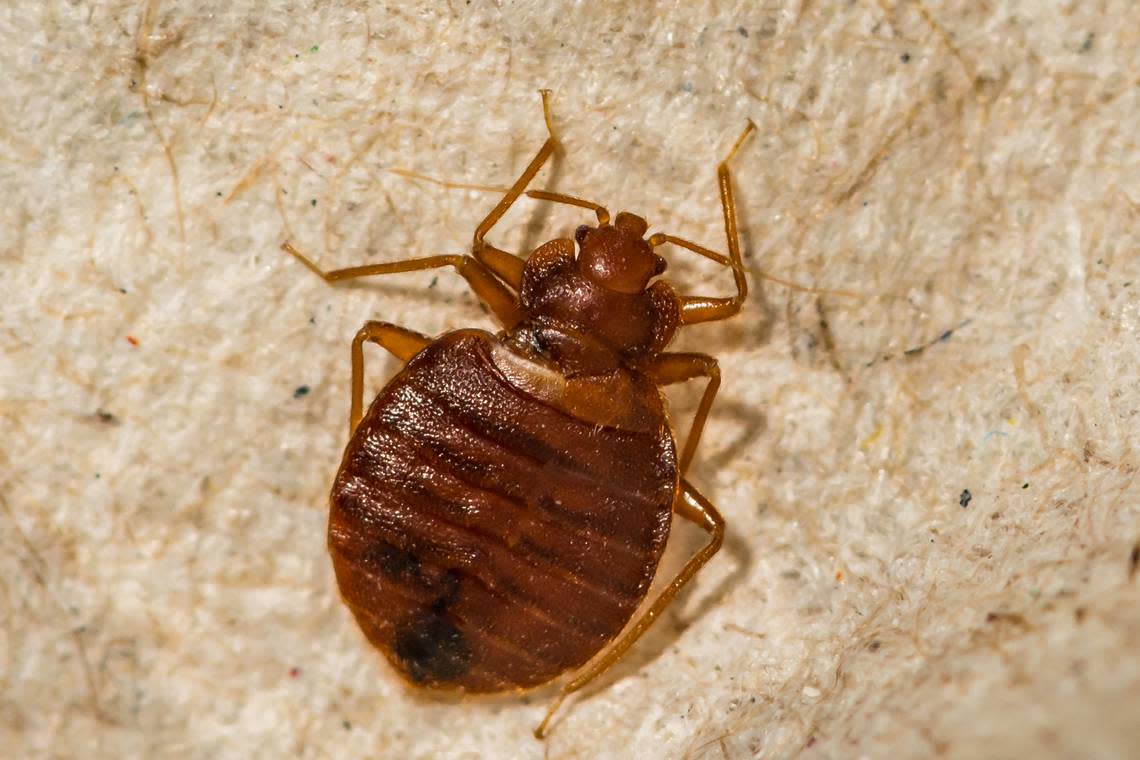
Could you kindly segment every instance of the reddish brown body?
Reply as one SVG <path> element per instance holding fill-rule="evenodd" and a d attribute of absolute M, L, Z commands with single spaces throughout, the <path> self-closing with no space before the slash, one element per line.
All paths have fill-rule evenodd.
<path fill-rule="evenodd" d="M 599 224 L 580 227 L 573 238 L 548 241 L 524 259 L 485 243 L 484 236 L 520 196 L 557 144 L 552 132 L 534 159 L 476 230 L 471 256 L 436 256 L 324 272 L 286 243 L 283 247 L 328 282 L 452 265 L 505 327 L 498 335 L 463 329 L 435 339 L 386 322 L 366 322 L 352 343 L 351 437 L 332 490 L 328 541 L 340 590 L 364 632 L 411 683 L 480 693 L 533 687 L 581 666 L 535 733 L 541 737 L 561 699 L 592 681 L 620 658 L 722 544 L 724 523 L 716 509 L 684 477 L 721 380 L 715 358 L 704 354 L 664 352 L 678 328 L 737 315 L 747 294 L 726 158 L 717 168 L 730 256 L 661 232 L 646 238 L 646 221 L 623 211 L 611 222 L 607 209 L 583 199 L 546 191 L 526 191 L 532 198 L 592 209 Z M 731 267 L 737 291 L 732 297 L 684 296 L 658 277 L 667 267 L 653 249 L 667 242 Z M 674 513 L 698 524 L 711 538 L 631 623 L 654 578 Z M 704 378 L 706 387 L 679 457 L 659 385 Z M 363 350 L 365 342 L 377 343 L 407 363 L 363 414 Z M 754 128 L 750 122 L 729 157 Z"/>
<path fill-rule="evenodd" d="M 532 395 L 550 368 L 538 358 L 487 333 L 471 330 L 448 333 L 415 357 L 373 402 L 348 446 L 334 489 L 330 522 L 330 546 L 341 591 L 369 639 L 414 683 L 480 692 L 535 686 L 583 664 L 621 631 L 648 591 L 667 537 L 677 477 L 675 449 L 656 387 L 644 377 L 627 373 L 628 396 L 619 405 L 642 409 L 615 426 L 584 410 Z M 530 372 L 530 393 L 516 378 Z"/>

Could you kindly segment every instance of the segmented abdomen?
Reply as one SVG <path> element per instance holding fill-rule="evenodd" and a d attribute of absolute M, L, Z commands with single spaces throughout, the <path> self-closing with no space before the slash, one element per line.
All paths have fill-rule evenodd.
<path fill-rule="evenodd" d="M 676 474 L 674 444 L 664 417 L 652 431 L 618 430 L 576 418 L 519 391 L 502 376 L 491 359 L 492 335 L 467 329 L 444 336 L 415 357 L 376 398 L 348 446 L 332 492 L 329 541 L 340 590 L 369 639 L 414 683 L 484 692 L 538 685 L 584 663 L 620 631 L 647 592 L 667 537 Z"/>

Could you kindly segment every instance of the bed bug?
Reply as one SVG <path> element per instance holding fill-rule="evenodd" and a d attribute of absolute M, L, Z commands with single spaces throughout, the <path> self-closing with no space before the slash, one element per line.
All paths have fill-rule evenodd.
<path fill-rule="evenodd" d="M 417 686 L 479 694 L 533 688 L 572 672 L 535 734 L 540 739 L 563 698 L 590 683 L 619 660 L 722 544 L 725 522 L 715 508 L 685 477 L 721 381 L 717 360 L 710 355 L 664 351 L 679 328 L 736 316 L 747 294 L 728 164 L 755 125 L 748 124 L 717 171 L 729 256 L 662 232 L 647 236 L 647 221 L 629 212 L 611 216 L 604 207 L 578 197 L 526 188 L 557 146 L 546 90 L 542 94 L 548 138 L 519 177 L 474 232 L 471 255 L 443 255 L 324 272 L 287 242 L 281 246 L 327 282 L 451 266 L 462 276 L 503 327 L 499 333 L 464 328 L 433 338 L 388 322 L 368 321 L 351 342 L 350 438 L 331 492 L 328 545 L 341 595 L 367 637 L 406 680 Z M 524 258 L 488 244 L 486 235 L 524 192 L 531 198 L 593 210 L 597 222 L 540 246 Z M 737 292 L 728 298 L 680 295 L 662 278 L 667 262 L 654 251 L 667 242 L 730 268 Z M 709 540 L 631 623 L 651 587 L 675 513 L 708 532 Z M 704 390 L 680 455 L 659 386 L 704 378 Z M 405 363 L 363 413 L 363 344 L 376 343 Z"/>

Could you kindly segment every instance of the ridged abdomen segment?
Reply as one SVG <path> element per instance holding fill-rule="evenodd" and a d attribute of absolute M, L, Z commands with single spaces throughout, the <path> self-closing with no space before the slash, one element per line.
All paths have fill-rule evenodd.
<path fill-rule="evenodd" d="M 499 372 L 491 357 L 493 337 L 475 330 L 447 334 L 415 358 L 377 397 L 350 442 L 332 492 L 329 540 L 340 590 L 366 634 L 413 683 L 485 692 L 538 685 L 584 663 L 621 630 L 647 592 L 667 537 L 676 476 L 674 443 L 662 413 L 659 425 L 634 431 L 601 426 L 567 413 L 520 391 Z"/>

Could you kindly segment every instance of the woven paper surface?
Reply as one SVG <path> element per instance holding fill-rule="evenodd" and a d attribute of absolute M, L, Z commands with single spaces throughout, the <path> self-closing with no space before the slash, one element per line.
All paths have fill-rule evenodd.
<path fill-rule="evenodd" d="M 552 2 L 15 2 L 0 8 L 0 740 L 6 757 L 364 758 L 1137 757 L 1140 734 L 1140 583 L 1129 557 L 1140 538 L 1140 214 L 1140 12 L 1134 2 L 584 3 Z M 759 130 L 733 163 L 753 295 L 736 321 L 690 329 L 676 346 L 718 355 L 725 380 L 691 476 L 729 520 L 727 547 L 617 669 L 563 712 L 545 746 L 530 737 L 550 694 L 456 703 L 412 694 L 365 641 L 338 598 L 325 547 L 326 494 L 346 439 L 350 337 L 365 319 L 385 319 L 427 332 L 493 324 L 452 271 L 424 272 L 331 289 L 278 249 L 288 239 L 328 268 L 464 249 L 496 193 L 443 187 L 408 174 L 500 187 L 515 178 L 545 137 L 538 88 L 549 87 L 564 149 L 535 183 L 643 214 L 657 228 L 724 250 L 714 168 L 750 116 Z M 492 236 L 519 251 L 568 233 L 589 216 L 525 200 Z M 677 249 L 669 272 L 684 292 L 729 293 L 731 277 Z M 665 571 L 702 540 L 696 528 L 676 528 Z M 670 394 L 679 421 L 693 413 L 696 388 Z M 372 389 L 397 366 L 369 353 Z"/>

